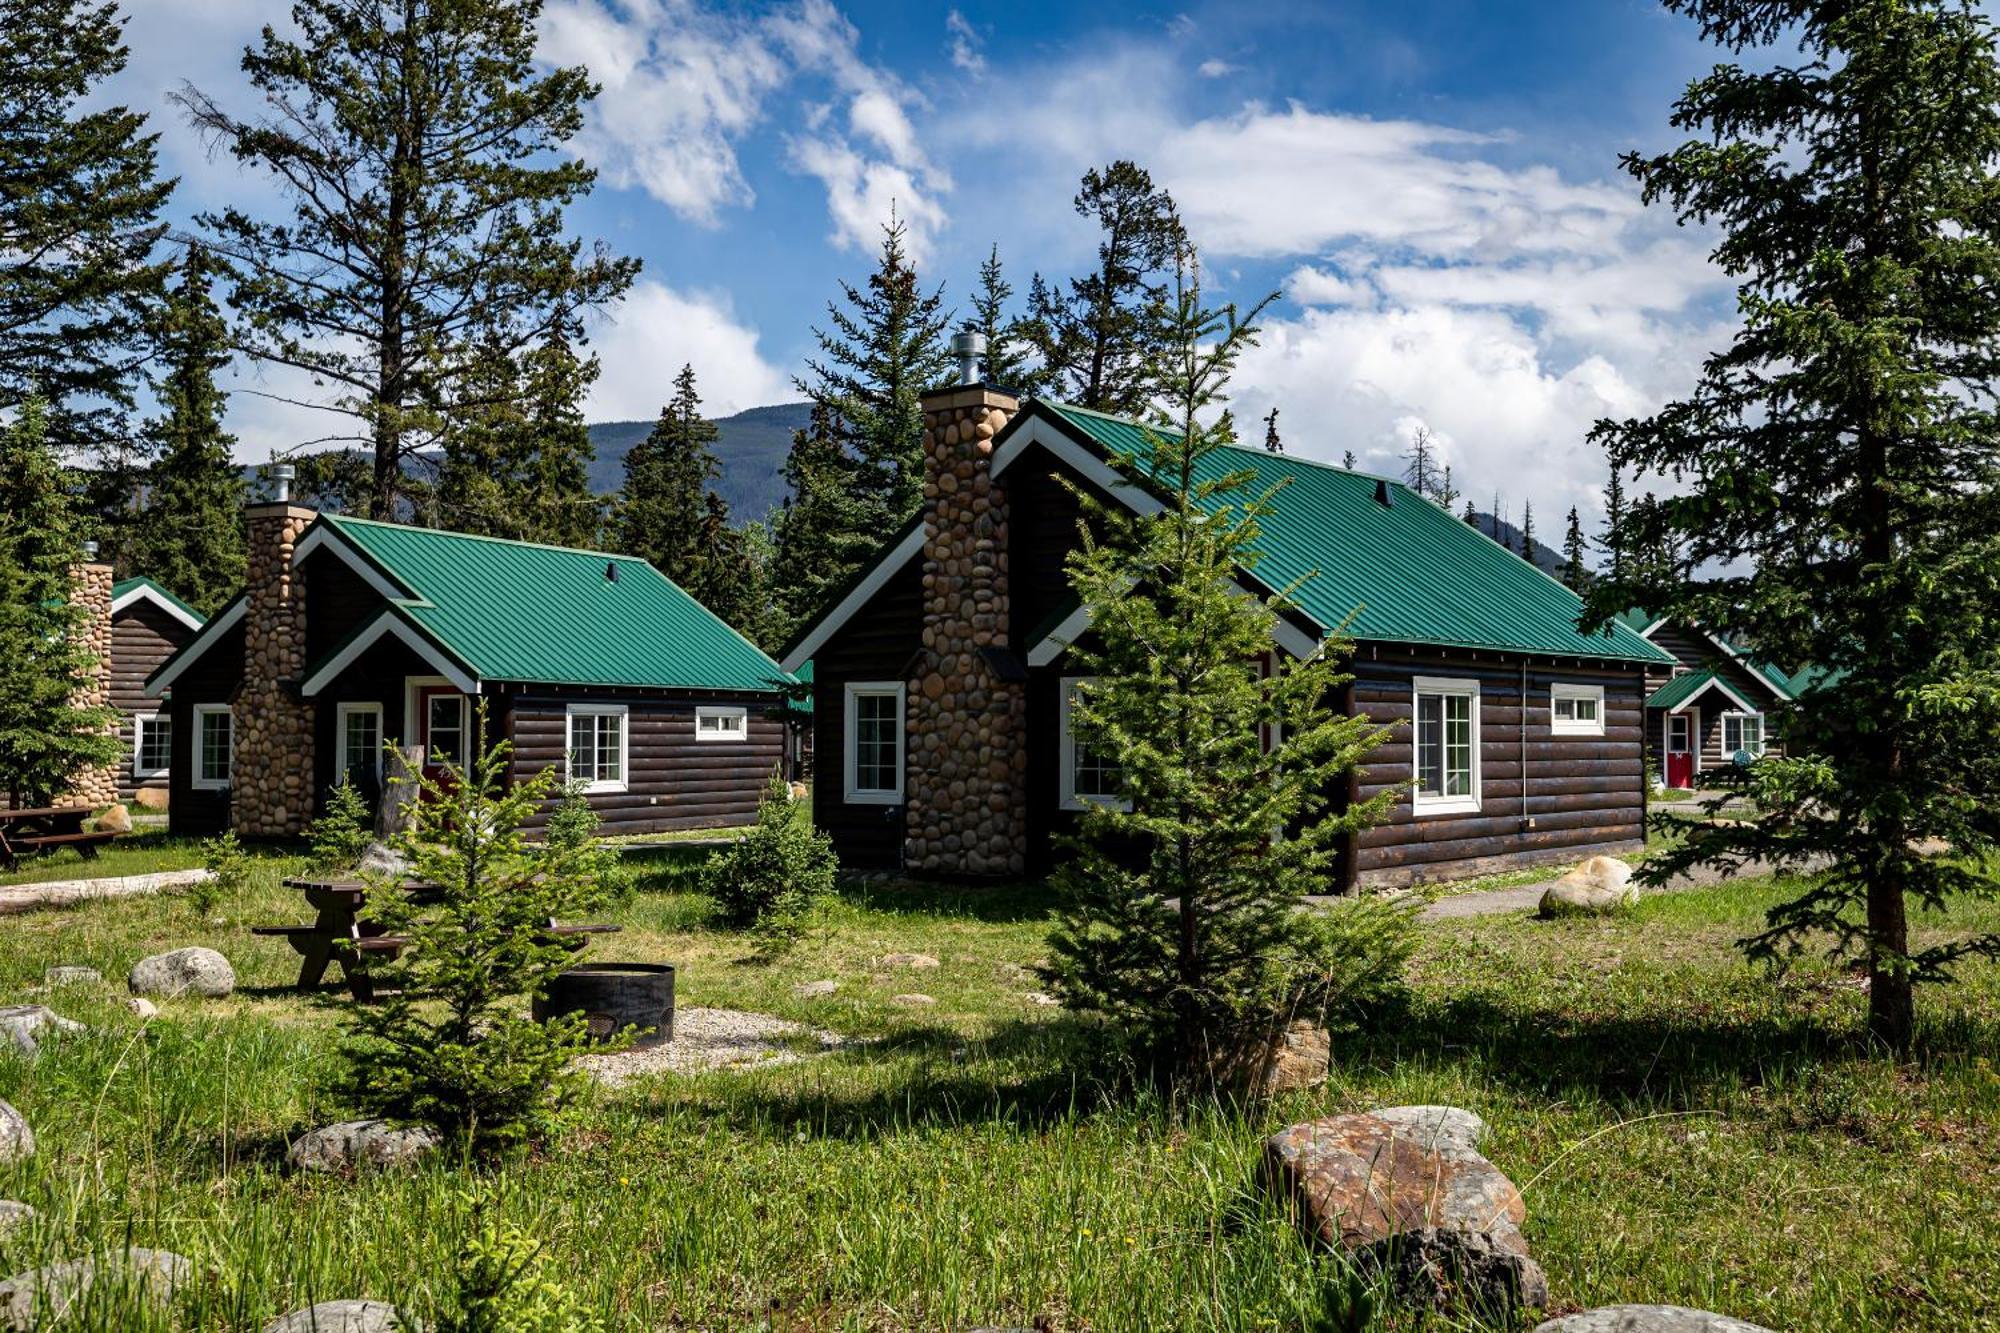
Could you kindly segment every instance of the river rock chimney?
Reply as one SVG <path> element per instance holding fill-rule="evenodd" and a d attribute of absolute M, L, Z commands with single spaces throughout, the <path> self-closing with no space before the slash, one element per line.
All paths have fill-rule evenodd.
<path fill-rule="evenodd" d="M 246 511 L 247 566 L 243 678 L 233 706 L 232 821 L 237 833 L 247 837 L 295 837 L 301 835 L 312 818 L 315 738 L 314 704 L 300 695 L 306 664 L 305 585 L 291 564 L 295 546 L 317 513 L 282 498 L 250 505 Z"/>

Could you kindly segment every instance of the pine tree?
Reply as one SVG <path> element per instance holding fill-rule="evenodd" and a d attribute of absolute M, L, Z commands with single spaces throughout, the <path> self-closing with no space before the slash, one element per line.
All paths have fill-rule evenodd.
<path fill-rule="evenodd" d="M 1122 159 L 1085 173 L 1072 205 L 1078 215 L 1095 220 L 1102 232 L 1096 270 L 1065 285 L 1046 281 L 1039 273 L 1032 280 L 1023 336 L 1039 355 L 1040 374 L 1034 387 L 1091 409 L 1126 415 L 1143 413 L 1152 397 L 1146 373 L 1162 346 L 1161 307 L 1175 258 L 1186 243 L 1186 232 L 1170 194 L 1132 161 Z"/>
<path fill-rule="evenodd" d="M 1437 494 L 1439 477 L 1437 456 L 1428 427 L 1420 424 L 1415 429 L 1405 454 L 1406 464 L 1404 474 L 1405 481 L 1416 494 L 1425 498 L 1432 498 Z"/>
<path fill-rule="evenodd" d="M 537 0 L 458 0 L 450 4 L 371 0 L 293 0 L 294 39 L 269 26 L 241 63 L 268 114 L 241 118 L 191 86 L 177 96 L 196 128 L 242 163 L 269 171 L 289 200 L 289 218 L 263 221 L 233 207 L 200 218 L 239 273 L 232 295 L 248 353 L 265 361 L 305 370 L 329 388 L 326 406 L 351 415 L 373 455 L 367 506 L 373 518 L 397 518 L 406 511 L 406 465 L 437 442 L 440 405 L 465 397 L 457 380 L 480 366 L 470 349 L 484 336 L 519 358 L 573 328 L 580 311 L 611 304 L 631 285 L 638 263 L 584 245 L 565 231 L 564 210 L 590 190 L 595 172 L 565 149 L 596 90 L 580 66 L 535 73 Z"/>
<path fill-rule="evenodd" d="M 808 427 L 796 431 L 783 469 L 789 495 L 776 518 L 772 535 L 773 552 L 769 580 L 771 607 L 768 640 L 783 645 L 821 609 L 832 591 L 846 585 L 885 535 L 870 529 L 854 487 L 855 463 L 845 446 L 847 427 L 830 404 L 814 404 Z"/>
<path fill-rule="evenodd" d="M 720 477 L 720 466 L 711 448 L 720 435 L 714 423 L 703 417 L 693 367 L 685 364 L 675 381 L 675 392 L 645 440 L 628 452 L 625 461 L 625 483 L 614 522 L 620 550 L 644 557 L 670 578 L 686 587 L 697 559 L 706 512 L 704 496 L 711 482 Z"/>
<path fill-rule="evenodd" d="M 829 330 L 814 329 L 821 357 L 807 362 L 811 377 L 795 382 L 814 404 L 827 409 L 826 421 L 843 425 L 854 462 L 851 478 L 862 521 L 874 540 L 902 525 L 918 509 L 922 487 L 922 393 L 948 381 L 955 368 L 946 336 L 952 315 L 943 306 L 942 287 L 926 295 L 905 249 L 906 227 L 893 215 L 885 227 L 880 259 L 864 290 L 842 281 L 840 301 L 828 303 Z"/>
<path fill-rule="evenodd" d="M 455 531 L 515 539 L 523 537 L 529 525 L 522 509 L 522 480 L 518 474 L 519 461 L 529 452 L 529 425 L 520 367 L 506 337 L 489 329 L 466 351 L 464 363 L 450 381 L 456 397 L 444 415 L 441 456 L 435 488 L 426 499 L 437 524 Z"/>
<path fill-rule="evenodd" d="M 1007 315 L 1006 308 L 1014 290 L 1004 277 L 996 244 L 980 268 L 980 284 L 974 295 L 972 327 L 986 338 L 986 350 L 981 371 L 982 379 L 987 384 L 1010 389 L 1020 389 L 1031 383 L 1033 376 L 1024 356 L 1020 333 L 1020 321 Z"/>
<path fill-rule="evenodd" d="M 1437 493 L 1433 498 L 1440 507 L 1449 511 L 1460 497 L 1461 493 L 1454 484 L 1451 466 L 1447 463 L 1442 469 Z"/>
<path fill-rule="evenodd" d="M 1536 563 L 1536 548 L 1532 512 L 1532 504 L 1530 500 L 1524 500 L 1523 517 L 1519 535 L 1521 556 L 1531 564 Z"/>
<path fill-rule="evenodd" d="M 558 324 L 541 344 L 524 354 L 522 370 L 526 431 L 514 468 L 521 481 L 525 539 L 563 546 L 589 548 L 599 544 L 605 508 L 589 485 L 589 467 L 595 455 L 581 405 L 599 370 L 595 357 L 578 356 L 575 340 L 581 331 Z"/>
<path fill-rule="evenodd" d="M 1587 592 L 1591 579 L 1587 558 L 1587 544 L 1581 527 L 1578 509 L 1574 505 L 1569 512 L 1563 550 L 1565 558 L 1561 579 L 1569 587 L 1580 594 Z"/>
<path fill-rule="evenodd" d="M 1265 434 L 1264 447 L 1268 453 L 1277 454 L 1283 453 L 1283 447 L 1277 425 L 1279 410 L 1275 405 L 1265 417 Z"/>
<path fill-rule="evenodd" d="M 1154 357 L 1150 370 L 1166 401 L 1146 429 L 1147 457 L 1119 461 L 1167 502 L 1161 514 L 1140 518 L 1087 500 L 1088 523 L 1102 535 L 1070 556 L 1070 580 L 1091 615 L 1098 646 L 1070 649 L 1077 671 L 1089 678 L 1071 703 L 1076 739 L 1115 770 L 1125 803 L 1089 803 L 1058 883 L 1066 898 L 1051 945 L 1050 983 L 1069 1006 L 1102 1015 L 1171 1078 L 1197 1080 L 1221 1057 L 1263 1038 L 1297 1008 L 1324 1004 L 1325 967 L 1301 896 L 1324 888 L 1342 839 L 1387 810 L 1382 797 L 1335 813 L 1328 798 L 1382 736 L 1371 723 L 1329 709 L 1345 680 L 1342 643 L 1266 677 L 1257 666 L 1274 649 L 1275 605 L 1237 594 L 1237 570 L 1255 564 L 1258 528 L 1284 500 L 1281 490 L 1255 490 L 1244 471 L 1198 481 L 1198 470 L 1234 435 L 1222 394 L 1235 359 L 1255 334 L 1250 319 L 1202 307 L 1198 273 L 1183 267 L 1168 308 L 1171 353 Z"/>
<path fill-rule="evenodd" d="M 1350 471 L 1357 469 L 1357 458 L 1351 449 L 1344 452 L 1343 461 L 1343 467 Z"/>
<path fill-rule="evenodd" d="M 23 400 L 14 421 L 0 435 L 0 661 L 6 664 L 0 675 L 0 787 L 17 807 L 45 805 L 69 788 L 73 779 L 89 767 L 114 762 L 121 749 L 108 727 L 116 715 L 108 708 L 81 708 L 73 701 L 96 664 L 78 641 L 77 631 L 91 612 L 71 602 L 70 571 L 82 554 L 77 524 L 61 471 L 48 439 L 47 412 L 38 399 Z"/>
<path fill-rule="evenodd" d="M 162 370 L 156 394 L 163 414 L 148 425 L 157 458 L 149 472 L 145 506 L 133 527 L 124 560 L 127 572 L 153 578 L 206 615 L 217 610 L 243 586 L 245 554 L 242 512 L 246 488 L 231 453 L 235 438 L 222 428 L 227 401 L 214 378 L 231 360 L 227 327 L 213 300 L 209 283 L 213 261 L 200 245 L 190 245 L 183 259 L 181 283 L 170 292 L 161 315 L 157 341 Z"/>
<path fill-rule="evenodd" d="M 130 409 L 136 368 L 145 355 L 148 319 L 171 264 L 153 253 L 166 228 L 158 216 L 174 184 L 157 176 L 156 134 L 145 133 L 146 116 L 121 105 L 83 111 L 128 61 L 117 4 L 92 0 L 0 0 L 0 245 L 0 411 L 14 408 L 31 396 L 43 399 L 48 440 L 60 456 L 111 448 L 114 462 L 126 457 L 121 484 L 134 476 L 124 415 Z"/>
<path fill-rule="evenodd" d="M 1463 521 L 1477 529 L 1479 525 L 1479 516 L 1472 502 L 1467 500 L 1463 516 Z"/>
<path fill-rule="evenodd" d="M 1606 522 L 1599 538 L 1600 547 L 1606 553 L 1608 566 L 1605 572 L 1614 583 L 1623 580 L 1627 574 L 1624 539 L 1622 533 L 1626 513 L 1621 467 L 1615 460 L 1611 465 L 1605 494 Z"/>
<path fill-rule="evenodd" d="M 2000 936 L 1949 934 L 1944 914 L 1955 901 L 1993 893 L 2000 834 L 2000 545 L 2000 442 L 1992 396 L 2000 370 L 2000 225 L 2000 72 L 1993 28 L 1976 8 L 1933 0 L 1859 4 L 1766 0 L 1670 0 L 1739 61 L 1717 66 L 1678 102 L 1673 123 L 1693 137 L 1667 154 L 1624 159 L 1648 199 L 1718 230 L 1717 263 L 1738 279 L 1742 325 L 1727 351 L 1706 359 L 1692 392 L 1649 419 L 1599 423 L 1613 466 L 1682 479 L 1689 489 L 1637 507 L 1616 527 L 1627 551 L 1666 550 L 1683 576 L 1663 583 L 1631 575 L 1603 589 L 1592 605 L 1602 618 L 1635 603 L 1727 636 L 1751 634 L 1774 661 L 1810 665 L 1838 685 L 1807 690 L 1783 718 L 1787 758 L 1766 757 L 1735 777 L 1767 815 L 1714 829 L 1648 864 L 1649 873 L 1752 857 L 1812 873 L 1748 944 L 1754 956 L 1788 958 L 1816 938 L 1867 963 L 1870 1031 L 1893 1050 L 1908 1049 L 1916 1032 L 1914 983 L 1940 978 L 1962 957 L 2000 953 Z M 1910 902 L 1928 910 L 1924 939 L 1910 938 Z"/>

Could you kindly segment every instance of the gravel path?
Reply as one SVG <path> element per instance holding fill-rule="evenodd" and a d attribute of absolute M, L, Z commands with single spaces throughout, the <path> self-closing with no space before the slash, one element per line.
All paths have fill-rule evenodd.
<path fill-rule="evenodd" d="M 838 1035 L 767 1015 L 736 1010 L 695 1007 L 675 1010 L 672 1040 L 659 1046 L 602 1055 L 583 1055 L 578 1063 L 597 1080 L 613 1087 L 634 1078 L 662 1073 L 689 1073 L 717 1069 L 785 1065 L 843 1048 L 851 1043 Z"/>

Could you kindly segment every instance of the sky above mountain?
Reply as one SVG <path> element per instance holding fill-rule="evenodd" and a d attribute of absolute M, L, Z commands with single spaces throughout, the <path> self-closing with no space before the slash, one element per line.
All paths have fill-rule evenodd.
<path fill-rule="evenodd" d="M 575 229 L 645 261 L 630 297 L 590 330 L 604 368 L 588 409 L 592 420 L 649 418 L 681 362 L 693 363 L 713 414 L 787 400 L 837 280 L 865 277 L 891 205 L 909 226 L 922 273 L 962 309 L 980 261 L 995 243 L 1019 293 L 1035 270 L 1066 277 L 1091 263 L 1096 234 L 1069 206 L 1080 173 L 1119 156 L 1135 158 L 1172 190 L 1203 253 L 1214 298 L 1247 301 L 1282 292 L 1236 381 L 1235 405 L 1247 428 L 1275 404 L 1288 450 L 1390 471 L 1414 428 L 1428 425 L 1469 496 L 1509 514 L 1531 498 L 1546 534 L 1570 505 L 1598 514 L 1605 464 L 1584 437 L 1596 417 L 1644 412 L 1688 387 L 1701 357 L 1733 326 L 1731 288 L 1706 259 L 1710 238 L 1642 205 L 1618 155 L 1670 146 L 1672 99 L 1715 59 L 1686 22 L 1643 0 L 1425 0 L 1151 6 L 966 0 L 957 7 L 797 0 L 717 6 L 674 0 L 546 0 L 540 52 L 549 63 L 586 64 L 604 89 L 574 150 L 600 170 L 597 192 L 571 214 Z M 260 213 L 282 207 L 270 182 L 210 153 L 165 100 L 185 79 L 239 113 L 255 108 L 236 62 L 263 22 L 287 23 L 276 0 L 129 0 L 131 65 L 109 94 L 154 115 L 166 169 L 180 176 L 175 222 L 227 202 Z M 241 455 L 254 460 L 317 433 L 310 414 L 276 401 L 305 387 L 245 366 L 228 383 Z"/>

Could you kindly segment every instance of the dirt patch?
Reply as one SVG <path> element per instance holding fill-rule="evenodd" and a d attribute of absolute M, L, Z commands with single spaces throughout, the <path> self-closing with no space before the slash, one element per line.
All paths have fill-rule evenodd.
<path fill-rule="evenodd" d="M 580 1058 L 578 1064 L 600 1082 L 614 1087 L 633 1078 L 665 1073 L 687 1073 L 789 1064 L 844 1048 L 852 1043 L 839 1035 L 765 1014 L 717 1008 L 691 1008 L 675 1010 L 673 1040 L 659 1046 Z"/>

